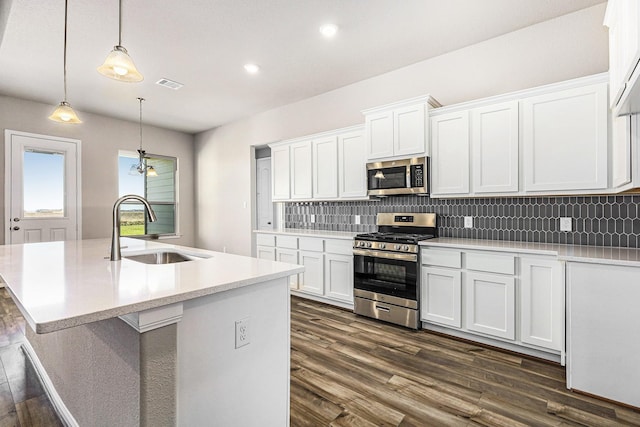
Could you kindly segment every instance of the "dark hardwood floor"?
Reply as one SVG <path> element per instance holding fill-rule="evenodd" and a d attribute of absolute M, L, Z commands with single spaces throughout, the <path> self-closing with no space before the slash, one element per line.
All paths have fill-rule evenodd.
<path fill-rule="evenodd" d="M 560 366 L 452 339 L 424 331 L 417 332 L 356 316 L 350 312 L 300 298 L 292 297 L 291 420 L 292 426 L 514 426 L 640 426 L 640 412 L 568 391 L 565 386 L 565 369 Z"/>
<path fill-rule="evenodd" d="M 24 339 L 25 321 L 18 309 L 6 291 L 3 287 L 0 291 L 0 427 L 10 426 L 21 427 L 62 426 L 43 388 L 33 367 L 21 349 L 21 344 Z"/>
<path fill-rule="evenodd" d="M 559 366 L 460 341 L 423 331 L 416 332 L 356 316 L 350 312 L 292 296 L 291 377 L 291 426 L 347 426 L 351 427 L 382 426 L 601 426 L 640 426 L 640 412 L 568 391 L 565 387 L 565 369 Z M 34 370 L 20 348 L 24 335 L 25 322 L 5 289 L 0 290 L 0 426 L 61 426 Z"/>

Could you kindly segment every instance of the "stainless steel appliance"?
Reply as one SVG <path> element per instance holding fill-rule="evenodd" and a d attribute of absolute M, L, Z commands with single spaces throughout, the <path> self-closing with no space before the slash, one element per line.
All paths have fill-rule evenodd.
<path fill-rule="evenodd" d="M 408 159 L 380 162 L 367 163 L 367 183 L 368 195 L 373 196 L 382 196 L 406 194 L 429 194 L 429 189 L 428 180 L 429 172 L 428 157 L 418 157 Z"/>
<path fill-rule="evenodd" d="M 436 213 L 379 213 L 377 217 L 378 232 L 357 235 L 354 240 L 354 313 L 415 329 L 419 328 L 420 321 L 419 310 L 420 275 L 418 242 L 437 237 Z"/>

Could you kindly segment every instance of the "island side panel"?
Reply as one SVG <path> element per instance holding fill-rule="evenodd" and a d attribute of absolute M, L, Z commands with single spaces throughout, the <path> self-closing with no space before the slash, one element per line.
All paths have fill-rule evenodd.
<path fill-rule="evenodd" d="M 121 426 L 139 426 L 140 399 L 139 333 L 119 319 L 115 318 L 45 334 L 37 334 L 27 326 L 26 336 L 64 403 L 80 426 L 102 425 Z"/>
<path fill-rule="evenodd" d="M 251 427 L 256 426 L 289 426 L 290 304 L 288 278 L 281 278 L 185 302 L 182 320 L 178 324 L 178 370 L 177 374 L 178 426 L 210 425 Z M 249 344 L 235 349 L 235 321 L 248 319 L 249 331 Z"/>

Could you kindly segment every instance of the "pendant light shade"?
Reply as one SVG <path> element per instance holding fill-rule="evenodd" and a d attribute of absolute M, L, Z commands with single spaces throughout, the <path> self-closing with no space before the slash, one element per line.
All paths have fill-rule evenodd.
<path fill-rule="evenodd" d="M 48 118 L 53 121 L 72 124 L 83 123 L 67 101 L 67 69 L 66 65 L 67 59 L 67 28 L 68 6 L 68 0 L 65 0 L 65 13 L 64 36 L 63 70 L 64 99 Z"/>
<path fill-rule="evenodd" d="M 119 0 L 119 36 L 118 43 L 109 54 L 102 65 L 96 69 L 101 74 L 112 79 L 124 82 L 141 82 L 144 78 L 137 69 L 132 59 L 129 55 L 126 49 L 122 45 L 122 0 Z"/>
<path fill-rule="evenodd" d="M 146 176 L 149 177 L 157 177 L 158 175 L 158 174 L 154 167 L 150 165 L 148 167 L 147 165 Z"/>
<path fill-rule="evenodd" d="M 82 123 L 75 112 L 71 107 L 69 103 L 63 100 L 59 105 L 48 118 L 51 120 L 63 123 L 69 123 L 73 124 Z"/>

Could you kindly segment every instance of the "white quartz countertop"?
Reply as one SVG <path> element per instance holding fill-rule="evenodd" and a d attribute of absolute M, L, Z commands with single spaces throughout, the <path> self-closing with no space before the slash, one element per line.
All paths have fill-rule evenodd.
<path fill-rule="evenodd" d="M 254 233 L 267 234 L 292 235 L 292 236 L 307 237 L 330 238 L 337 239 L 352 240 L 356 235 L 361 233 L 355 232 L 329 231 L 321 230 L 299 229 L 285 228 L 287 229 L 261 230 L 254 230 Z"/>
<path fill-rule="evenodd" d="M 601 247 L 542 243 L 471 239 L 443 237 L 420 242 L 420 246 L 431 247 L 439 247 L 466 250 L 483 250 L 540 255 L 557 256 L 559 260 L 564 261 L 640 267 L 640 250 L 636 249 Z"/>
<path fill-rule="evenodd" d="M 122 238 L 122 261 L 114 262 L 109 261 L 110 239 L 101 239 L 0 246 L 0 273 L 9 291 L 32 328 L 38 333 L 45 333 L 158 307 L 283 277 L 302 272 L 305 268 L 297 265 L 129 238 Z M 149 252 L 159 249 L 175 250 L 196 256 L 207 257 L 193 261 L 160 265 L 151 265 L 129 260 L 126 256 Z"/>

